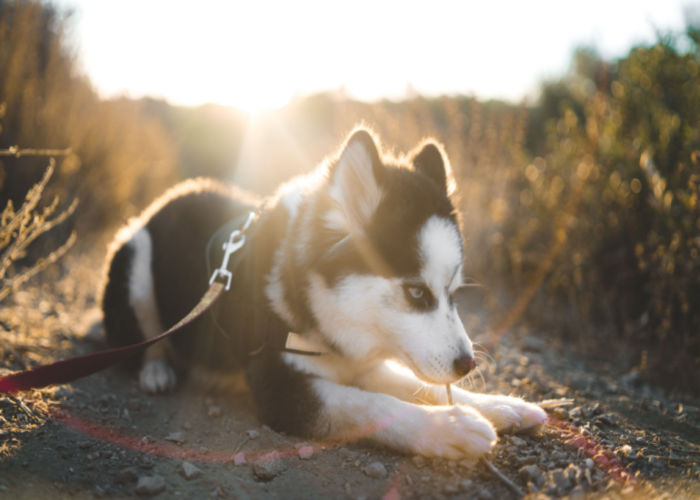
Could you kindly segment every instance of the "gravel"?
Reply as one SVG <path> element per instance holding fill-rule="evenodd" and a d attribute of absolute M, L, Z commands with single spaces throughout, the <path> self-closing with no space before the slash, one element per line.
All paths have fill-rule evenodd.
<path fill-rule="evenodd" d="M 140 495 L 149 496 L 157 494 L 165 490 L 166 486 L 165 480 L 162 476 L 156 475 L 151 476 L 139 476 L 135 492 Z"/>
<path fill-rule="evenodd" d="M 202 470 L 196 466 L 189 462 L 183 462 L 182 467 L 180 473 L 183 477 L 189 480 L 198 477 L 202 475 Z"/>
<path fill-rule="evenodd" d="M 363 468 L 363 472 L 368 476 L 374 478 L 381 479 L 379 478 L 384 478 L 388 475 L 388 471 L 383 463 L 376 461 L 369 464 Z"/>

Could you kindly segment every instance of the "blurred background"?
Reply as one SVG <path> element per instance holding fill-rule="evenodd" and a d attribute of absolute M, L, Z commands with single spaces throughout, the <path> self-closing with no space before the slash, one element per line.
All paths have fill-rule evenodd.
<path fill-rule="evenodd" d="M 567 343 L 585 355 L 612 360 L 640 378 L 681 391 L 699 392 L 700 357 L 700 5 L 682 1 L 555 2 L 434 2 L 420 6 L 403 2 L 253 2 L 117 2 L 0 0 L 0 148 L 70 148 L 70 153 L 57 158 L 56 170 L 33 211 L 39 213 L 58 196 L 56 211 L 79 199 L 76 211 L 15 260 L 15 266 L 30 265 L 77 231 L 78 239 L 71 251 L 102 254 L 116 227 L 141 210 L 167 186 L 188 176 L 213 176 L 265 195 L 287 178 L 309 170 L 339 145 L 347 132 L 358 122 L 373 126 L 389 149 L 404 153 L 427 135 L 444 142 L 457 177 L 469 273 L 501 308 L 534 325 L 553 342 Z M 48 158 L 9 153 L 0 157 L 0 207 L 15 207 L 2 213 L 3 228 L 22 205 L 28 192 L 44 175 Z M 14 233 L 0 231 L 0 252 Z"/>

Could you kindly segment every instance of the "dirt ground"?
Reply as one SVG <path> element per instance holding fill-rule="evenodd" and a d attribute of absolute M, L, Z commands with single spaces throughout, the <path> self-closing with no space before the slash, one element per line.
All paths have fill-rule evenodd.
<path fill-rule="evenodd" d="M 109 497 L 116 498 L 150 495 L 162 498 L 380 498 L 432 498 L 455 497 L 487 499 L 551 496 L 606 498 L 700 498 L 700 401 L 670 395 L 642 383 L 622 366 L 585 359 L 565 346 L 552 344 L 543 334 L 516 325 L 486 352 L 478 373 L 466 383 L 477 391 L 514 393 L 535 401 L 570 398 L 573 403 L 552 409 L 549 424 L 532 433 L 503 435 L 488 460 L 503 477 L 483 462 L 429 460 L 373 447 L 365 443 L 314 443 L 279 434 L 259 424 L 246 391 L 204 388 L 199 382 L 189 382 L 172 394 L 152 398 L 141 393 L 134 377 L 114 369 L 63 386 L 27 392 L 15 397 L 0 394 L 0 497 L 15 498 Z M 99 256 L 75 258 L 6 299 L 0 310 L 0 374 L 104 348 L 97 297 L 100 264 Z M 481 298 L 468 291 L 462 298 L 462 315 L 474 340 L 489 345 L 489 321 L 480 311 Z"/>

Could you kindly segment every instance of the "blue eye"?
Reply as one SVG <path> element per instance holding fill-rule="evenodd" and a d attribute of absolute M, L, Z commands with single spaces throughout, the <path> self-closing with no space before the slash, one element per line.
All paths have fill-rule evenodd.
<path fill-rule="evenodd" d="M 435 306 L 436 302 L 430 290 L 427 286 L 422 284 L 406 283 L 403 287 L 406 299 L 411 306 L 415 309 L 423 311 L 429 310 Z"/>

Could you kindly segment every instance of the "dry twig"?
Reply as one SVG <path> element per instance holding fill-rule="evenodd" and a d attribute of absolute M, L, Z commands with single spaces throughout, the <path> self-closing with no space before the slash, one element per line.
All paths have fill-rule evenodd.
<path fill-rule="evenodd" d="M 45 189 L 55 169 L 55 160 L 51 158 L 45 173 L 41 180 L 29 190 L 21 207 L 16 212 L 10 199 L 0 214 L 0 301 L 4 299 L 11 291 L 63 256 L 76 240 L 75 232 L 58 248 L 27 269 L 8 277 L 10 271 L 14 262 L 24 257 L 28 248 L 36 239 L 67 219 L 76 210 L 77 200 L 73 200 L 69 207 L 56 214 L 59 201 L 56 196 L 49 205 L 40 209 L 38 207 Z M 53 150 L 34 150 L 35 155 L 43 151 Z M 9 151 L 4 149 L 0 153 Z"/>

